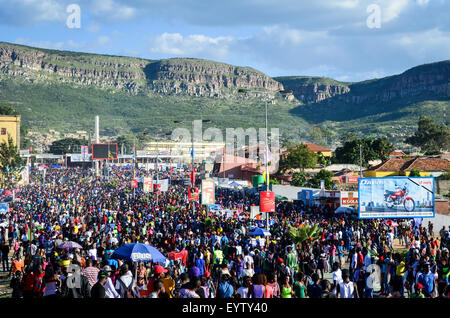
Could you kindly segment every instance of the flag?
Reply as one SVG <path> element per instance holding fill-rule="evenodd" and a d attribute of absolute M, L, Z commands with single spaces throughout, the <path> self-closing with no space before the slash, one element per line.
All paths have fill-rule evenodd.
<path fill-rule="evenodd" d="M 191 157 L 194 158 L 194 148 L 192 148 L 191 151 Z"/>
<path fill-rule="evenodd" d="M 114 159 L 114 158 L 111 152 L 109 150 L 108 153 L 108 158 L 110 159 Z"/>
<path fill-rule="evenodd" d="M 193 168 L 191 172 L 190 181 L 191 179 L 191 184 L 194 185 L 195 185 L 195 168 Z"/>
<path fill-rule="evenodd" d="M 269 176 L 266 177 L 266 171 L 264 171 L 262 177 L 263 175 L 263 177 L 265 181 L 265 183 L 267 183 L 267 179 L 268 179 L 271 177 Z"/>

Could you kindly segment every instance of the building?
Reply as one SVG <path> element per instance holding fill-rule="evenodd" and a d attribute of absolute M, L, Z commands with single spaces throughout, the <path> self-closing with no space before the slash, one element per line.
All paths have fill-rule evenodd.
<path fill-rule="evenodd" d="M 365 177 L 376 177 L 399 176 L 409 176 L 412 169 L 419 170 L 421 176 L 432 176 L 437 177 L 444 173 L 450 169 L 450 161 L 442 158 L 420 157 L 410 158 L 404 159 L 396 158 L 392 158 L 381 164 L 370 168 L 364 173 Z"/>
<path fill-rule="evenodd" d="M 389 154 L 389 158 L 402 158 L 407 155 L 402 151 L 400 150 L 396 150 L 394 151 Z"/>
<path fill-rule="evenodd" d="M 213 161 L 215 157 L 215 154 L 221 150 L 225 147 L 225 143 L 211 142 L 183 142 L 163 141 L 158 142 L 147 142 L 144 148 L 147 153 L 152 153 L 167 154 L 181 156 L 181 161 L 187 163 L 191 163 L 192 158 L 191 155 L 192 148 L 194 148 L 194 162 L 200 163 L 206 160 L 209 161 Z"/>
<path fill-rule="evenodd" d="M 328 157 L 332 157 L 332 150 L 329 149 L 312 143 L 304 143 L 310 151 L 317 153 L 321 152 L 323 156 Z"/>
<path fill-rule="evenodd" d="M 0 116 L 0 143 L 9 141 L 8 140 L 8 135 L 10 135 L 11 136 L 14 143 L 19 149 L 20 147 L 20 125 L 21 117 L 22 116 L 19 115 L 15 116 Z"/>
<path fill-rule="evenodd" d="M 332 157 L 333 151 L 327 148 L 311 143 L 301 143 L 305 145 L 306 145 L 307 149 L 310 151 L 317 153 L 321 152 L 323 156 L 328 157 Z M 290 151 L 291 150 L 287 150 L 281 153 L 281 158 L 284 159 L 289 155 Z M 293 148 L 295 149 L 299 147 L 300 146 L 297 146 Z"/>

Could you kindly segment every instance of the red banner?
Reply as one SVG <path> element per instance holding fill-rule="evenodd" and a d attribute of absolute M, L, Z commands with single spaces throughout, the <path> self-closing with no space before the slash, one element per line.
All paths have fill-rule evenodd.
<path fill-rule="evenodd" d="M 199 189 L 197 187 L 191 188 L 190 186 L 188 193 L 188 200 L 190 201 L 194 201 L 198 202 L 199 200 Z"/>
<path fill-rule="evenodd" d="M 138 183 L 137 179 L 132 179 L 131 182 L 131 188 L 136 188 L 138 187 Z"/>
<path fill-rule="evenodd" d="M 275 193 L 272 191 L 264 191 L 260 193 L 260 212 L 275 212 Z"/>
<path fill-rule="evenodd" d="M 190 176 L 191 184 L 193 187 L 195 184 L 195 168 L 193 168 L 193 169 Z"/>

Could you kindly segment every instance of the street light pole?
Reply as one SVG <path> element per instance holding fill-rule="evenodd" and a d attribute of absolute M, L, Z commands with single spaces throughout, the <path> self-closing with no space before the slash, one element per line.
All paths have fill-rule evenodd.
<path fill-rule="evenodd" d="M 268 155 L 269 151 L 268 146 L 268 123 L 267 104 L 267 99 L 265 102 L 265 149 L 266 154 L 265 158 L 266 174 L 266 183 L 267 191 L 269 191 L 269 178 L 268 159 Z M 269 230 L 269 212 L 265 212 L 267 213 L 266 220 L 266 230 Z"/>

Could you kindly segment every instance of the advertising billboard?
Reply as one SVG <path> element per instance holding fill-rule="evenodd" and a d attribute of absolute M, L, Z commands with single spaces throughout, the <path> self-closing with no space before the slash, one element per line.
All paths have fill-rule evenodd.
<path fill-rule="evenodd" d="M 215 185 L 213 180 L 202 180 L 201 188 L 202 192 L 201 200 L 203 205 L 214 204 L 215 204 Z"/>
<path fill-rule="evenodd" d="M 153 178 L 151 177 L 144 177 L 143 180 L 143 191 L 146 193 L 153 192 Z"/>
<path fill-rule="evenodd" d="M 100 143 L 96 144 L 92 144 L 92 159 L 95 160 L 109 160 L 118 159 L 118 144 L 116 143 Z"/>
<path fill-rule="evenodd" d="M 374 218 L 430 218 L 435 216 L 435 186 L 433 177 L 386 177 L 382 178 L 358 178 L 359 218 L 363 219 Z"/>
<path fill-rule="evenodd" d="M 260 192 L 260 212 L 275 212 L 275 192 L 271 191 L 264 191 Z"/>

